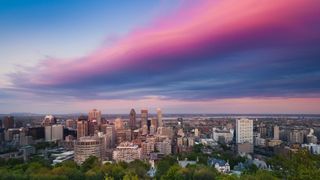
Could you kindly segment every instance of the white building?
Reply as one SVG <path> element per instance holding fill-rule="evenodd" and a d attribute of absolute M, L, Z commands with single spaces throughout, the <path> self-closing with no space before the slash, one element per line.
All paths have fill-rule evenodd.
<path fill-rule="evenodd" d="M 260 133 L 256 132 L 254 132 L 254 144 L 255 146 L 259 146 L 263 147 L 266 146 L 266 139 L 262 138 L 261 139 Z"/>
<path fill-rule="evenodd" d="M 63 140 L 63 126 L 59 124 L 60 125 L 45 126 L 45 140 L 48 141 L 56 141 Z"/>
<path fill-rule="evenodd" d="M 222 139 L 226 142 L 224 143 L 228 143 L 232 141 L 233 139 L 234 134 L 234 130 L 232 129 L 226 130 L 228 129 L 219 129 L 214 127 L 213 130 L 213 138 L 216 142 L 220 142 L 218 141 Z"/>
<path fill-rule="evenodd" d="M 243 118 L 236 120 L 236 137 L 237 149 L 238 153 L 243 154 L 252 153 L 253 151 L 253 120 Z"/>
<path fill-rule="evenodd" d="M 279 135 L 280 133 L 279 126 L 275 125 L 273 129 L 273 139 L 275 140 L 279 140 Z"/>
<path fill-rule="evenodd" d="M 141 150 L 142 149 L 137 146 L 139 145 L 134 145 L 133 143 L 127 142 L 123 142 L 119 144 L 113 152 L 113 159 L 117 162 L 123 161 L 125 162 L 129 162 L 133 161 L 137 159 L 141 159 L 141 154 L 142 156 Z"/>
<path fill-rule="evenodd" d="M 236 142 L 239 143 L 249 143 L 253 144 L 253 121 L 249 119 L 241 118 L 236 120 Z"/>
<path fill-rule="evenodd" d="M 220 159 L 210 158 L 208 160 L 208 165 L 215 167 L 215 170 L 216 168 L 219 172 L 223 173 L 227 173 L 230 172 L 230 167 L 229 163 L 225 161 Z"/>
<path fill-rule="evenodd" d="M 311 143 L 312 144 L 302 144 L 302 148 L 306 148 L 313 154 L 320 154 L 320 145 Z"/>
<path fill-rule="evenodd" d="M 84 137 L 80 137 L 76 142 L 75 140 L 74 149 L 74 161 L 78 164 L 82 164 L 85 160 L 91 156 L 95 156 L 96 157 L 100 160 L 103 160 L 103 153 L 104 155 L 103 148 L 103 143 L 99 138 L 95 137 L 86 136 Z"/>

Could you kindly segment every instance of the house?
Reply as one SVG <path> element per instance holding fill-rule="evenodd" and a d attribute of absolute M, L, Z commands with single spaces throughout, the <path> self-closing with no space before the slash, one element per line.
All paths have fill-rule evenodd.
<path fill-rule="evenodd" d="M 209 158 L 208 161 L 208 165 L 211 166 L 215 167 L 218 171 L 222 173 L 226 173 L 230 172 L 230 167 L 229 163 L 224 160 L 213 158 Z"/>

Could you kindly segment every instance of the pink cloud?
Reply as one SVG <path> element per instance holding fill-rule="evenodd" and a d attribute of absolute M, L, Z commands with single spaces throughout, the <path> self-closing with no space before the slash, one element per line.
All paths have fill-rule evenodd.
<path fill-rule="evenodd" d="M 244 34 L 247 36 L 251 35 L 246 33 L 247 29 L 255 37 L 255 29 L 268 28 L 274 26 L 281 25 L 282 28 L 286 28 L 285 24 L 304 20 L 303 16 L 316 12 L 319 8 L 319 3 L 313 3 L 313 1 L 294 0 L 289 3 L 286 1 L 248 0 L 240 1 L 231 0 L 215 2 L 208 1 L 195 7 L 189 7 L 182 9 L 171 16 L 155 20 L 150 26 L 138 29 L 116 43 L 111 47 L 102 47 L 94 52 L 80 59 L 49 59 L 40 63 L 34 71 L 22 74 L 30 81 L 24 83 L 39 85 L 47 85 L 52 86 L 63 84 L 78 82 L 90 77 L 99 76 L 110 76 L 114 73 L 127 70 L 138 65 L 148 64 L 152 68 L 156 69 L 172 65 L 178 62 L 167 62 L 168 57 L 179 59 L 192 56 L 196 57 L 200 54 L 207 54 L 205 48 L 209 43 L 214 52 L 209 52 L 212 54 L 227 50 L 231 45 L 222 43 L 225 41 L 237 43 L 247 40 L 237 34 Z M 181 64 L 184 60 L 176 60 Z M 301 20 L 294 18 L 302 18 Z"/>

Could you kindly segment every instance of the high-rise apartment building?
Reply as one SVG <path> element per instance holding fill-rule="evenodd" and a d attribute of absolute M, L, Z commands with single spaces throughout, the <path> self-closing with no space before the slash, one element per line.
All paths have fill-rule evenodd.
<path fill-rule="evenodd" d="M 236 120 L 236 137 L 237 149 L 238 153 L 252 153 L 253 151 L 253 121 L 249 119 L 243 118 Z"/>
<path fill-rule="evenodd" d="M 249 119 L 241 118 L 243 119 L 237 119 L 236 122 L 236 142 L 239 143 L 253 143 L 253 121 Z"/>
<path fill-rule="evenodd" d="M 129 126 L 131 130 L 135 129 L 136 127 L 136 113 L 134 109 L 131 109 L 129 117 Z"/>
<path fill-rule="evenodd" d="M 79 139 L 81 137 L 87 136 L 88 134 L 88 122 L 86 117 L 85 116 L 81 116 L 78 118 L 77 125 L 77 139 Z"/>

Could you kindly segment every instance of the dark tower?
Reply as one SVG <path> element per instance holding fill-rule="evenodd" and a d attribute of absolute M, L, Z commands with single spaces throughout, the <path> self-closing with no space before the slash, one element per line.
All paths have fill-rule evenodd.
<path fill-rule="evenodd" d="M 136 127 L 136 113 L 134 109 L 131 109 L 130 113 L 129 117 L 130 115 L 129 120 L 129 126 L 131 130 L 135 129 Z"/>

